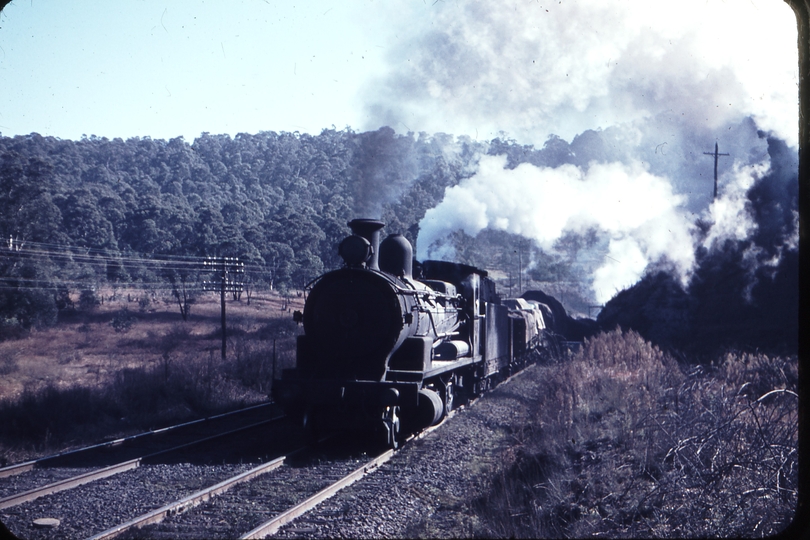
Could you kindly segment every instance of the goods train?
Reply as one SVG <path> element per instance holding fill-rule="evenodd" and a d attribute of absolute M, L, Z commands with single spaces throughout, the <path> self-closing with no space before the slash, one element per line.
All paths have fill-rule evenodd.
<path fill-rule="evenodd" d="M 544 322 L 551 313 L 545 304 L 520 298 L 501 300 L 487 272 L 468 265 L 429 260 L 420 264 L 414 260 L 411 243 L 403 236 L 395 233 L 380 241 L 381 221 L 359 218 L 348 223 L 353 233 L 341 242 L 338 250 L 346 266 L 322 275 L 309 285 L 304 310 L 293 315 L 296 321 L 303 323 L 304 334 L 297 338 L 297 367 L 285 370 L 273 387 L 273 397 L 290 415 L 301 420 L 309 433 L 315 436 L 337 431 L 355 430 L 373 434 L 380 443 L 396 448 L 406 435 L 439 423 L 457 403 L 481 394 L 509 374 L 550 349 L 552 336 Z"/>

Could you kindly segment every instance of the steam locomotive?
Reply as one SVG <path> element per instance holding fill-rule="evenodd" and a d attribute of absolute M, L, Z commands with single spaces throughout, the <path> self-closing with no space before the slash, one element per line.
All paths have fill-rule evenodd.
<path fill-rule="evenodd" d="M 347 429 L 372 433 L 382 444 L 396 448 L 406 435 L 439 423 L 459 402 L 475 397 L 552 347 L 545 321 L 551 314 L 546 305 L 521 298 L 501 300 L 487 272 L 468 265 L 429 260 L 420 264 L 414 260 L 411 243 L 403 236 L 395 233 L 380 241 L 381 221 L 357 218 L 348 224 L 353 233 L 342 241 L 338 250 L 346 266 L 318 277 L 310 286 L 303 313 L 295 312 L 295 321 L 303 323 L 304 334 L 297 338 L 297 367 L 285 370 L 273 387 L 273 398 L 292 416 L 300 419 L 312 437 Z"/>

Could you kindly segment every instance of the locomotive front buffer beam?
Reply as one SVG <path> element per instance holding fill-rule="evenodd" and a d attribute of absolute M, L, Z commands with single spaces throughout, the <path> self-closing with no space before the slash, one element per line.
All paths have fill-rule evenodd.
<path fill-rule="evenodd" d="M 293 380 L 279 381 L 279 387 L 275 393 L 277 400 L 282 402 L 286 409 L 299 418 L 312 436 L 319 437 L 334 432 L 374 433 L 378 440 L 389 446 L 395 446 L 404 434 L 417 431 L 438 423 L 443 416 L 445 408 L 441 397 L 431 389 L 421 388 L 421 382 L 354 381 L 306 379 L 298 381 Z"/>

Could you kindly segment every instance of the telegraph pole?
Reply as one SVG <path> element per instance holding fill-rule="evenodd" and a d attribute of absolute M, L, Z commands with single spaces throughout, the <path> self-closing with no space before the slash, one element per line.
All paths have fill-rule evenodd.
<path fill-rule="evenodd" d="M 519 260 L 518 277 L 519 281 L 518 292 L 518 297 L 522 292 L 522 262 L 521 241 L 519 238 L 518 243 L 518 256 Z"/>
<path fill-rule="evenodd" d="M 715 149 L 713 153 L 708 152 L 704 152 L 705 156 L 706 155 L 714 156 L 714 184 L 713 201 L 717 196 L 717 183 L 718 175 L 717 171 L 718 167 L 718 158 L 721 156 L 728 156 L 731 154 L 725 153 L 718 153 L 718 144 L 716 141 L 715 145 Z"/>
<path fill-rule="evenodd" d="M 219 291 L 221 302 L 221 323 L 222 337 L 221 356 L 223 360 L 226 358 L 226 311 L 225 296 L 226 292 L 242 292 L 242 276 L 244 273 L 244 263 L 240 262 L 238 258 L 222 257 L 208 257 L 204 263 L 204 269 L 211 271 L 218 275 L 218 282 L 210 281 L 203 281 L 203 291 Z M 230 279 L 228 275 L 234 275 L 236 279 Z"/>

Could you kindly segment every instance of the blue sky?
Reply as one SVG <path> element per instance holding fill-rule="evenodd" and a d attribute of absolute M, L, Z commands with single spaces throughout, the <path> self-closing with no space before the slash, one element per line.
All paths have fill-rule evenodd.
<path fill-rule="evenodd" d="M 541 144 L 551 132 L 569 139 L 585 129 L 604 129 L 614 124 L 651 117 L 668 109 L 682 109 L 719 125 L 722 121 L 703 113 L 723 105 L 723 114 L 758 115 L 764 128 L 790 131 L 796 122 L 795 18 L 782 0 L 697 0 L 690 2 L 597 2 L 589 0 L 497 2 L 436 0 L 310 0 L 306 2 L 167 0 L 86 1 L 15 0 L 0 13 L 0 133 L 7 136 L 36 132 L 74 140 L 84 135 L 169 138 L 181 135 L 190 141 L 202 132 L 232 134 L 265 130 L 317 132 L 331 126 L 367 131 L 388 124 L 400 132 L 439 131 L 488 140 L 502 131 L 522 142 Z M 684 84 L 681 95 L 666 90 Z"/>
<path fill-rule="evenodd" d="M 190 140 L 204 131 L 231 134 L 264 130 L 317 132 L 334 124 L 339 128 L 362 123 L 362 107 L 356 102 L 359 90 L 370 74 L 381 71 L 386 40 L 359 16 L 363 10 L 375 13 L 374 3 L 314 2 L 293 3 L 277 2 L 127 1 L 123 2 L 18 0 L 7 7 L 0 16 L 0 131 L 6 136 L 34 131 L 66 138 L 78 138 L 83 134 L 113 137 L 144 136 L 167 138 L 183 135 Z"/>

